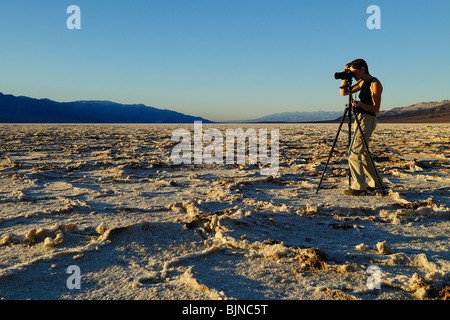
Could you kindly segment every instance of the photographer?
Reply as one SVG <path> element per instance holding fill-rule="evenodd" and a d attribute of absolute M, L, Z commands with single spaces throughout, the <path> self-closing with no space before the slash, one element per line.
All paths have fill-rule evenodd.
<path fill-rule="evenodd" d="M 353 101 L 353 112 L 358 118 L 367 143 L 368 143 L 377 123 L 376 115 L 380 110 L 383 87 L 378 79 L 370 75 L 367 63 L 362 59 L 357 59 L 347 64 L 345 70 L 350 71 L 358 83 L 351 88 L 351 94 L 360 91 L 359 97 L 360 101 Z M 368 190 L 375 190 L 376 186 L 375 182 L 377 177 L 376 168 L 371 166 L 368 153 L 365 149 L 361 133 L 357 126 L 349 150 L 349 165 L 352 178 L 351 188 L 344 192 L 348 195 L 366 195 Z M 349 94 L 348 90 L 345 86 L 346 80 L 343 80 L 340 91 L 341 97 Z M 366 185 L 366 175 L 369 179 L 369 183 Z"/>

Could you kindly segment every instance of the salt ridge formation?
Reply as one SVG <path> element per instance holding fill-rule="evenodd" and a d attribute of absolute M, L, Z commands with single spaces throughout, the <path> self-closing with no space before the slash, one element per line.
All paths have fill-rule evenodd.
<path fill-rule="evenodd" d="M 280 129 L 280 171 L 274 176 L 261 176 L 259 165 L 173 165 L 170 158 L 172 146 L 171 134 L 179 125 L 1 125 L 0 133 L 0 297 L 8 299 L 344 299 L 348 300 L 389 299 L 449 299 L 450 262 L 448 231 L 450 227 L 449 125 L 408 125 L 380 124 L 372 138 L 372 153 L 389 194 L 383 198 L 377 191 L 363 197 L 352 197 L 342 194 L 348 183 L 345 138 L 338 143 L 321 190 L 315 191 L 338 125 L 251 125 L 247 127 Z M 66 268 L 75 264 L 81 269 L 81 290 L 68 290 Z M 381 273 L 381 289 L 369 289 L 367 283 L 371 266 L 377 266 Z M 232 125 L 204 125 L 224 130 Z"/>

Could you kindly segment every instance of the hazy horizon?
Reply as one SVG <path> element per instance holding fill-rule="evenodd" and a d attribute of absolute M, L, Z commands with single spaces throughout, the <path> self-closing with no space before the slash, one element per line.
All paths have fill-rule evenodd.
<path fill-rule="evenodd" d="M 315 111 L 292 111 L 288 112 L 284 111 L 276 112 L 258 117 L 248 119 L 214 120 L 202 117 L 205 120 L 211 121 L 214 123 L 247 123 L 258 122 L 262 123 L 266 122 L 275 123 L 288 123 L 303 122 L 305 123 L 319 121 L 326 121 L 338 119 L 344 111 L 344 106 L 341 110 L 336 111 L 334 110 L 324 111 L 324 109 L 320 109 Z M 64 101 L 58 101 L 48 98 L 37 98 L 25 96 L 15 96 L 18 97 L 22 97 L 40 100 L 49 100 L 58 103 L 73 103 L 82 102 L 105 103 L 117 104 L 125 106 L 143 106 L 156 109 L 157 107 L 140 103 L 132 104 L 121 104 L 115 101 L 103 100 L 88 100 Z M 304 116 L 296 120 L 290 119 L 280 119 L 289 115 L 291 117 L 296 114 Z M 412 104 L 414 105 L 424 103 L 438 103 L 442 101 L 449 101 L 447 98 L 440 101 L 422 101 Z M 185 115 L 195 117 L 201 117 L 195 114 L 183 113 Z M 36 124 L 47 124 L 50 122 L 32 122 Z M 0 94 L 7 95 L 12 95 L 9 93 L 0 92 Z M 159 108 L 161 110 L 173 111 L 174 110 Z M 395 107 L 388 110 L 380 110 L 383 111 L 387 111 L 397 108 Z M 319 116 L 322 112 L 325 116 Z M 87 122 L 80 122 L 81 125 Z M 69 124 L 71 122 L 61 122 Z M 130 124 L 135 124 L 137 123 L 130 122 Z M 410 106 L 400 106 L 402 107 L 408 107 Z M 21 122 L 13 122 L 16 123 L 23 123 Z M 25 123 L 32 123 L 30 122 L 22 122 Z M 99 124 L 103 124 L 101 121 Z M 121 124 L 119 121 L 117 124 Z M 191 123 L 190 121 L 185 123 Z M 158 122 L 153 123 L 157 124 Z"/>

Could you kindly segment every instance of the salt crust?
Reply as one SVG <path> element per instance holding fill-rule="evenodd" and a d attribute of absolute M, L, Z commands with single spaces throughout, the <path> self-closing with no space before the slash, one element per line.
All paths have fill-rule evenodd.
<path fill-rule="evenodd" d="M 449 269 L 448 249 L 450 170 L 448 159 L 449 126 L 380 125 L 374 136 L 373 151 L 385 184 L 389 187 L 388 197 L 381 197 L 378 192 L 356 199 L 341 195 L 347 180 L 344 146 L 339 146 L 323 188 L 316 196 L 314 192 L 329 148 L 328 139 L 318 143 L 316 137 L 333 137 L 334 125 L 317 126 L 275 125 L 280 128 L 280 171 L 274 176 L 260 177 L 258 165 L 220 166 L 171 166 L 170 158 L 172 126 L 78 126 L 30 125 L 21 127 L 3 126 L 0 134 L 4 142 L 0 156 L 1 190 L 0 197 L 0 297 L 24 299 L 42 297 L 16 289 L 41 277 L 48 283 L 58 283 L 43 266 L 51 262 L 51 271 L 61 267 L 62 275 L 68 264 L 79 264 L 85 271 L 83 278 L 86 284 L 97 283 L 94 289 L 77 292 L 47 290 L 48 298 L 149 298 L 176 299 L 193 298 L 216 299 L 253 298 L 327 299 L 435 299 L 448 297 Z M 365 285 L 368 276 L 366 271 L 370 265 L 380 266 L 382 276 L 382 291 L 369 291 Z M 120 267 L 119 252 L 129 263 L 128 269 Z M 116 287 L 113 280 L 119 276 L 126 285 Z M 248 289 L 238 284 L 238 276 L 247 283 Z M 213 272 L 217 268 L 223 276 L 219 277 Z M 407 133 L 408 139 L 398 138 Z M 269 285 L 261 290 L 262 282 Z"/>

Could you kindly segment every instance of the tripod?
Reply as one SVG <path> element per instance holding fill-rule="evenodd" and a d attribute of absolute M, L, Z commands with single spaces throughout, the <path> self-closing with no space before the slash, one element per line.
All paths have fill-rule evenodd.
<path fill-rule="evenodd" d="M 347 104 L 343 115 L 335 138 L 327 160 L 326 165 L 323 172 L 318 186 L 316 192 L 317 195 L 320 188 L 326 171 L 328 166 L 342 127 L 348 113 L 348 148 L 350 152 L 351 142 L 352 104 L 353 100 L 352 93 L 352 79 L 346 79 L 346 84 L 340 88 L 346 88 L 349 96 L 349 103 Z M 361 128 L 360 122 L 357 116 L 355 114 L 355 121 L 357 124 L 358 129 L 362 137 L 364 147 L 368 154 L 369 163 L 373 170 L 376 174 L 376 187 L 380 189 L 383 196 L 385 196 L 384 188 L 381 179 L 373 161 L 365 136 Z M 351 185 L 351 173 L 349 173 L 349 185 Z"/>

